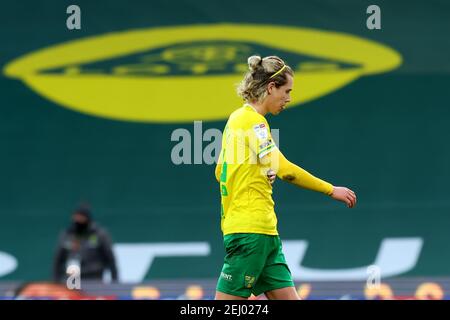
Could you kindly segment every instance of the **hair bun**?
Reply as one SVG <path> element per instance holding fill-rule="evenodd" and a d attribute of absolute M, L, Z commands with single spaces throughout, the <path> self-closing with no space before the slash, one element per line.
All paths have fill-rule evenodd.
<path fill-rule="evenodd" d="M 249 69 L 250 71 L 254 71 L 257 70 L 259 65 L 261 64 L 262 58 L 263 57 L 255 55 L 248 58 L 248 63 Z"/>

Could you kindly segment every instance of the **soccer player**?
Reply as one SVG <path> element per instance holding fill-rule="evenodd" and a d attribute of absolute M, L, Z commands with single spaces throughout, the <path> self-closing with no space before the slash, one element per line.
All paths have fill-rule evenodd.
<path fill-rule="evenodd" d="M 279 114 L 290 100 L 290 93 L 293 87 L 293 70 L 277 56 L 270 56 L 263 58 L 259 56 L 250 56 L 248 60 L 249 69 L 237 89 L 238 94 L 245 100 L 245 104 L 231 114 L 225 127 L 222 142 L 222 148 L 215 171 L 216 178 L 220 184 L 221 196 L 221 227 L 224 237 L 224 244 L 226 253 L 222 270 L 217 285 L 215 298 L 219 300 L 248 299 L 252 293 L 256 296 L 264 293 L 268 299 L 299 299 L 282 250 L 282 246 L 277 229 L 277 219 L 274 209 L 274 202 L 272 198 L 272 185 L 276 176 L 299 187 L 320 192 L 346 204 L 351 209 L 356 203 L 356 194 L 348 188 L 335 186 L 312 175 L 303 169 L 287 160 L 276 146 L 271 136 L 269 126 L 264 116 L 268 113 L 275 115 Z"/>

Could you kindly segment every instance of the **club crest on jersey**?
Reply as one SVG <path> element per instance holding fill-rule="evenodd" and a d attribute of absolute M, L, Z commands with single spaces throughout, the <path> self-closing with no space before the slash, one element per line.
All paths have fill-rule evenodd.
<path fill-rule="evenodd" d="M 256 135 L 259 139 L 264 140 L 268 138 L 268 132 L 267 128 L 264 123 L 260 123 L 262 124 L 255 125 L 253 128 L 256 134 Z"/>
<path fill-rule="evenodd" d="M 248 288 L 252 288 L 256 279 L 254 276 L 249 275 L 245 275 L 245 287 Z"/>

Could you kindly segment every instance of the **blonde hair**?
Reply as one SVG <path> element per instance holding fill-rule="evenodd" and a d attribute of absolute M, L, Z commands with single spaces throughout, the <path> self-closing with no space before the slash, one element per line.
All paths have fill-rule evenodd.
<path fill-rule="evenodd" d="M 248 102 L 253 102 L 255 101 L 262 102 L 267 95 L 267 87 L 270 82 L 274 82 L 277 88 L 287 83 L 287 75 L 293 76 L 293 70 L 287 65 L 286 65 L 282 59 L 276 56 L 268 56 L 263 58 L 260 56 L 255 55 L 248 58 L 248 64 L 249 70 L 244 76 L 243 80 L 237 85 L 237 94 Z"/>

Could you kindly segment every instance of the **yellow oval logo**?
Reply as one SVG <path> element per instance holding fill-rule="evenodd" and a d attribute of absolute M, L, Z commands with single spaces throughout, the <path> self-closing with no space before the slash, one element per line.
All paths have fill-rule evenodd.
<path fill-rule="evenodd" d="M 235 92 L 235 87 L 247 69 L 247 57 L 256 53 L 262 55 L 279 55 L 295 70 L 296 81 L 290 106 L 294 106 L 320 97 L 336 90 L 361 76 L 387 72 L 399 66 L 402 60 L 400 54 L 384 45 L 347 34 L 303 28 L 268 25 L 214 24 L 133 30 L 97 36 L 53 46 L 24 56 L 13 61 L 4 68 L 5 76 L 20 79 L 31 88 L 46 98 L 63 106 L 86 114 L 118 120 L 146 122 L 183 122 L 197 120 L 222 120 L 243 103 Z"/>

